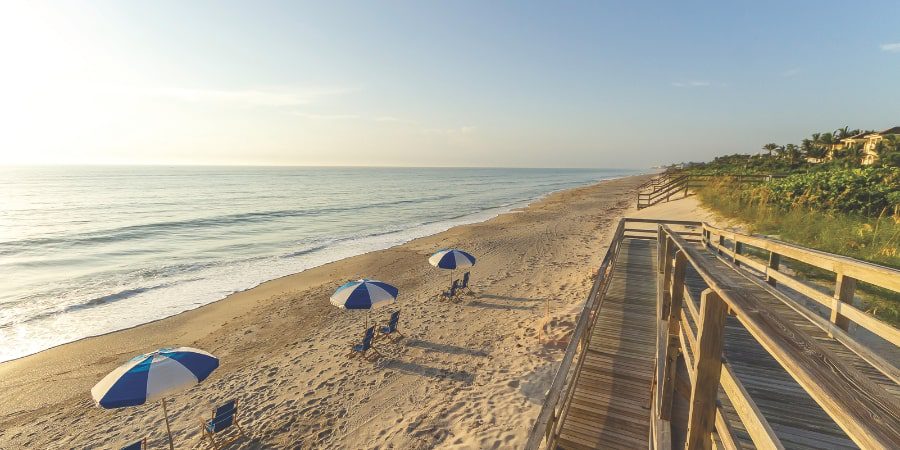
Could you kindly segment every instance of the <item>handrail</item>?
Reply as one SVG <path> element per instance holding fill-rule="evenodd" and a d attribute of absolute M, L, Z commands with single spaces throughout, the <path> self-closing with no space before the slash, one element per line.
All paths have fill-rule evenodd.
<path fill-rule="evenodd" d="M 765 237 L 744 234 L 720 228 L 704 223 L 702 228 L 717 235 L 729 237 L 733 240 L 766 250 L 836 273 L 843 273 L 856 279 L 888 289 L 900 292 L 900 270 L 894 269 L 844 256 L 833 254 L 788 243 Z"/>
<path fill-rule="evenodd" d="M 645 183 L 639 187 L 637 208 L 640 209 L 651 206 L 662 201 L 664 199 L 668 200 L 674 194 L 683 189 L 685 190 L 686 195 L 691 187 L 695 187 L 715 179 L 726 179 L 734 181 L 738 183 L 757 183 L 767 181 L 774 178 L 781 178 L 786 175 L 770 174 L 723 175 L 714 175 L 686 174 L 679 172 L 677 176 L 668 175 L 665 183 L 660 182 L 655 184 L 650 182 Z M 647 188 L 653 186 L 652 192 L 642 192 Z"/>
<path fill-rule="evenodd" d="M 715 301 L 723 301 L 749 332 L 788 372 L 841 428 L 862 448 L 895 448 L 900 431 L 900 407 L 883 388 L 877 386 L 828 352 L 822 349 L 818 343 L 735 286 L 731 286 L 723 274 L 717 272 L 703 256 L 700 249 L 691 245 L 666 225 L 660 225 L 661 232 L 683 255 L 709 287 Z M 710 314 L 705 308 L 708 298 L 704 298 L 700 314 Z M 697 340 L 702 341 L 704 331 L 699 329 Z M 707 318 L 705 315 L 698 326 L 703 327 Z"/>
<path fill-rule="evenodd" d="M 855 291 L 856 280 L 896 292 L 900 292 L 900 270 L 807 248 L 764 237 L 747 235 L 715 227 L 704 223 L 704 239 L 708 245 L 729 256 L 739 267 L 748 266 L 762 273 L 771 285 L 781 283 L 831 310 L 831 323 L 840 329 L 847 331 L 851 321 L 896 346 L 900 346 L 900 330 L 853 306 L 852 302 Z M 833 297 L 828 295 L 797 279 L 779 270 L 782 256 L 834 273 L 836 277 Z M 766 266 L 741 254 L 745 245 L 758 248 L 769 252 L 770 263 Z M 733 250 L 712 239 L 712 234 L 733 241 Z"/>

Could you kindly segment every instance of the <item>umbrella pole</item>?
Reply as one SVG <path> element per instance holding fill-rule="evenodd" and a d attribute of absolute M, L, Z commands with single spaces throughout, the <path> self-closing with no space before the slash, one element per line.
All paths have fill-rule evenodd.
<path fill-rule="evenodd" d="M 164 412 L 166 429 L 168 437 L 170 450 L 174 450 L 174 447 L 169 423 L 165 399 L 163 397 L 162 401 L 162 405 Z"/>

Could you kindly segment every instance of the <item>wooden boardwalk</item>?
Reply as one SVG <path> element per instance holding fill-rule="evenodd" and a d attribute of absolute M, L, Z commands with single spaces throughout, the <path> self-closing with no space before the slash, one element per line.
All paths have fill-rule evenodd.
<path fill-rule="evenodd" d="M 900 331 L 851 306 L 856 280 L 900 293 L 900 271 L 760 238 L 722 230 L 697 222 L 667 222 L 656 229 L 628 228 L 628 224 L 660 223 L 649 219 L 624 219 L 620 224 L 582 313 L 560 368 L 525 448 L 536 450 L 544 440 L 552 449 L 693 449 L 900 449 L 900 373 L 894 356 L 900 347 Z M 836 273 L 834 293 L 815 290 L 788 275 L 797 261 Z M 877 353 L 847 335 L 847 318 L 888 342 L 888 353 Z M 743 255 L 744 245 L 768 251 L 768 265 Z M 810 299 L 833 309 L 824 318 L 801 302 Z M 787 272 L 778 265 L 788 259 Z M 669 223 L 684 229 L 672 230 Z"/>
<path fill-rule="evenodd" d="M 624 242 L 620 251 L 609 289 L 603 300 L 581 371 L 577 374 L 573 396 L 562 425 L 558 447 L 566 449 L 617 449 L 648 448 L 650 385 L 652 380 L 656 343 L 656 281 L 655 262 L 656 242 L 647 240 L 629 239 Z"/>

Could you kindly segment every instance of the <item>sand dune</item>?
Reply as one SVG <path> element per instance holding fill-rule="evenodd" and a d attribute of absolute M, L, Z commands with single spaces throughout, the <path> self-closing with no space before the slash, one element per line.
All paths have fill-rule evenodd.
<path fill-rule="evenodd" d="M 354 257 L 272 281 L 207 306 L 150 324 L 57 347 L 23 359 L 0 364 L 0 448 L 109 448 L 147 435 L 151 449 L 166 446 L 162 411 L 157 404 L 107 411 L 94 406 L 88 391 L 100 378 L 133 355 L 165 346 L 190 345 L 220 356 L 223 365 L 204 383 L 171 399 L 169 410 L 178 449 L 201 446 L 198 418 L 209 413 L 214 404 L 237 397 L 243 406 L 243 422 L 252 439 L 240 441 L 240 448 L 509 448 L 521 445 L 537 412 L 577 313 L 591 285 L 591 274 L 601 260 L 615 221 L 635 208 L 635 189 L 648 176 L 636 176 L 552 194 L 522 210 L 505 214 L 486 222 L 459 227 L 385 250 Z M 327 297 L 344 281 L 365 276 L 387 281 L 400 288 L 401 329 L 406 338 L 376 343 L 384 356 L 373 361 L 346 358 L 350 345 L 362 335 L 364 313 L 338 310 L 330 305 Z M 480 258 L 472 273 L 475 294 L 455 304 L 429 298 L 448 285 L 447 273 L 427 265 L 427 256 L 441 247 L 461 247 Z M 538 327 L 550 302 L 549 334 L 539 341 Z M 375 311 L 372 317 L 384 324 L 391 309 Z"/>

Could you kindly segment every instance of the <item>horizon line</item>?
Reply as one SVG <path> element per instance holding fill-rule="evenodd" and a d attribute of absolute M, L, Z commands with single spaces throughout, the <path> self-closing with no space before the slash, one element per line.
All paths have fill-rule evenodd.
<path fill-rule="evenodd" d="M 399 165 L 356 165 L 300 164 L 286 164 L 282 165 L 268 164 L 201 164 L 179 163 L 66 163 L 39 163 L 5 164 L 0 163 L 0 168 L 50 167 L 224 167 L 245 168 L 249 167 L 270 168 L 387 168 L 432 169 L 549 169 L 572 170 L 594 170 L 598 169 L 613 170 L 643 170 L 656 168 L 656 166 L 619 168 L 613 167 L 574 167 L 552 166 L 436 166 L 424 165 L 420 166 L 414 165 L 405 166 Z"/>

